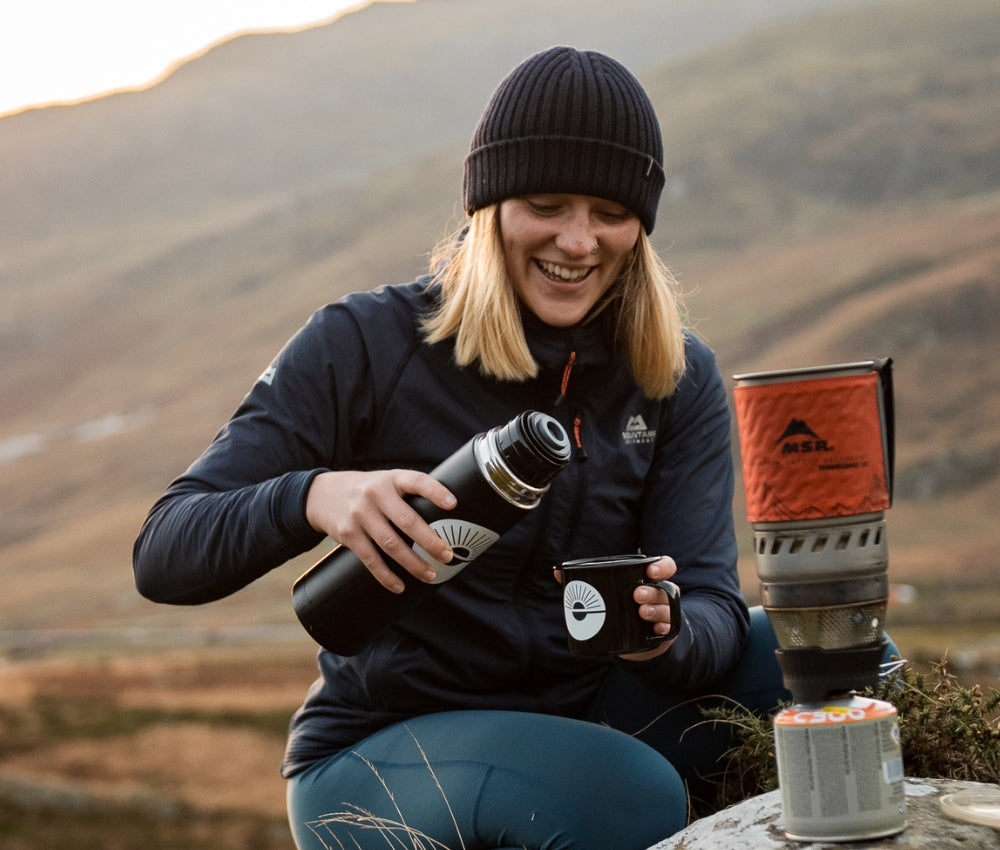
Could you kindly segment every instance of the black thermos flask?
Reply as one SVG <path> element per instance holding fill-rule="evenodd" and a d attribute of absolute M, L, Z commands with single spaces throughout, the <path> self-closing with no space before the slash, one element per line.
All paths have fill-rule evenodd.
<path fill-rule="evenodd" d="M 301 623 L 318 644 L 339 655 L 354 655 L 364 648 L 370 640 L 438 584 L 449 579 L 482 553 L 540 501 L 552 478 L 570 461 L 570 444 L 564 429 L 554 418 L 536 411 L 526 411 L 504 425 L 477 435 L 430 473 L 456 496 L 457 507 L 445 512 L 421 496 L 408 497 L 416 512 L 451 545 L 454 555 L 450 564 L 439 564 L 419 546 L 417 552 L 436 567 L 437 577 L 432 585 L 418 580 L 386 558 L 407 587 L 402 594 L 395 594 L 380 585 L 349 547 L 337 546 L 295 581 L 292 591 L 293 607 Z"/>

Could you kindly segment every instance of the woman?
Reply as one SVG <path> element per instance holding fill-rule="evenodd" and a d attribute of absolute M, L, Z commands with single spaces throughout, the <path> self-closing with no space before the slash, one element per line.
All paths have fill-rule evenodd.
<path fill-rule="evenodd" d="M 609 56 L 558 46 L 530 57 L 503 79 L 481 116 L 464 169 L 465 229 L 434 256 L 431 274 L 416 282 L 353 294 L 318 311 L 282 351 L 214 442 L 153 507 L 135 546 L 135 575 L 140 592 L 160 602 L 200 603 L 226 596 L 328 536 L 353 549 L 383 586 L 403 591 L 382 552 L 424 582 L 434 575 L 403 535 L 446 564 L 452 552 L 402 498 L 417 493 L 447 511 L 454 497 L 426 472 L 476 434 L 532 408 L 554 415 L 573 436 L 575 455 L 541 503 L 472 565 L 444 584 L 356 657 L 319 653 L 320 676 L 293 720 L 284 764 L 291 826 L 299 848 L 387 846 L 386 834 L 409 829 L 440 846 L 474 848 L 645 848 L 685 825 L 685 787 L 726 745 L 680 735 L 699 715 L 676 707 L 696 695 L 741 687 L 727 679 L 748 639 L 750 618 L 739 588 L 731 510 L 733 479 L 727 399 L 712 352 L 683 327 L 675 284 L 648 243 L 664 181 L 660 128 L 648 97 L 632 74 Z M 597 660 L 568 654 L 556 565 L 567 559 L 640 550 L 664 555 L 647 569 L 652 579 L 671 578 L 682 590 L 683 625 L 678 637 L 644 653 Z M 643 586 L 634 593 L 640 615 L 665 635 L 671 626 L 664 591 Z M 764 624 L 753 681 L 768 703 L 781 692 Z"/>

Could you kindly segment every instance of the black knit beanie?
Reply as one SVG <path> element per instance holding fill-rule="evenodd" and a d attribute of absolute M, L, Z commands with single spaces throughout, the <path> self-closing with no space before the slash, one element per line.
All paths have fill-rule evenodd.
<path fill-rule="evenodd" d="M 465 164 L 463 187 L 464 205 L 467 213 L 514 196 L 537 193 L 569 193 L 596 196 L 622 204 L 638 215 L 648 233 L 653 230 L 659 198 L 665 182 L 661 134 L 653 106 L 638 80 L 619 62 L 601 53 L 562 46 L 546 49 L 528 58 L 508 74 L 493 93 L 476 128 Z"/>

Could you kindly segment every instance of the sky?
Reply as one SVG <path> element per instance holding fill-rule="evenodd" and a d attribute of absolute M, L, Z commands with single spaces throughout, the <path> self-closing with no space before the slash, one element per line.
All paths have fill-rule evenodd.
<path fill-rule="evenodd" d="M 85 99 L 119 89 L 143 87 L 154 82 L 180 60 L 196 55 L 219 41 L 247 31 L 296 29 L 328 21 L 346 11 L 368 5 L 360 0 L 174 0 L 152 3 L 135 0 L 12 0 L 0 12 L 0 116 L 29 106 Z"/>

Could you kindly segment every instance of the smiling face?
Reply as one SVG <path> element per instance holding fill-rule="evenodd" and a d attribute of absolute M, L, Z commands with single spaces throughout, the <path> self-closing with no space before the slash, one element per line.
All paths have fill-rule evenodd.
<path fill-rule="evenodd" d="M 517 295 L 523 304 L 546 324 L 567 328 L 580 322 L 618 278 L 638 240 L 641 224 L 637 216 L 621 204 L 595 197 L 570 194 L 538 194 L 506 199 L 500 205 L 500 227 L 506 267 Z"/>

